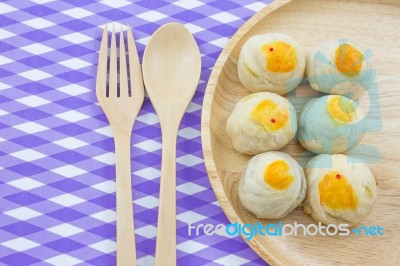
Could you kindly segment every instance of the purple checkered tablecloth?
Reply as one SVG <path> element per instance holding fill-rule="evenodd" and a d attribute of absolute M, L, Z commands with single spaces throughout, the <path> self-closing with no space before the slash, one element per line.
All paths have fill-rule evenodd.
<path fill-rule="evenodd" d="M 178 265 L 265 265 L 264 261 L 255 254 L 240 237 L 230 238 L 217 235 L 188 235 L 188 224 L 227 224 L 228 220 L 219 205 L 209 183 L 202 157 L 200 130 L 201 111 L 204 92 L 212 68 L 226 42 L 246 20 L 271 1 L 239 0 L 144 0 L 140 1 L 110 0 L 95 1 L 87 0 L 48 0 L 14 1 L 0 0 L 0 265 L 22 266 L 27 265 L 115 265 L 115 189 L 114 146 L 110 127 L 95 97 L 95 78 L 102 28 L 107 22 L 132 26 L 140 57 L 152 33 L 161 25 L 173 21 L 182 23 L 194 34 L 202 55 L 202 70 L 200 84 L 183 120 L 179 132 L 177 150 L 177 247 Z M 154 265 L 161 152 L 161 137 L 158 119 L 147 97 L 134 127 L 132 142 L 133 195 L 138 261 L 139 265 Z"/>

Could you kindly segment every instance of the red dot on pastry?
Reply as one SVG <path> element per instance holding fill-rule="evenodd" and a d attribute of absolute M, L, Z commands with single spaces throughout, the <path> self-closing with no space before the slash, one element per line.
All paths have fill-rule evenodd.
<path fill-rule="evenodd" d="M 338 179 L 342 178 L 341 177 L 341 175 L 337 174 L 336 177 Z"/>
<path fill-rule="evenodd" d="M 270 123 L 275 123 L 277 121 L 273 118 L 272 117 L 270 121 L 272 122 Z"/>
<path fill-rule="evenodd" d="M 275 49 L 272 47 L 268 50 L 271 52 Z"/>

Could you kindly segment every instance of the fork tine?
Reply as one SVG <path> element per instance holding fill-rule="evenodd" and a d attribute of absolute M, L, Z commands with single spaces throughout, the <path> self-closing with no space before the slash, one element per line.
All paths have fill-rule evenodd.
<path fill-rule="evenodd" d="M 96 94 L 98 98 L 105 97 L 106 97 L 107 81 L 107 59 L 108 33 L 107 24 L 106 24 L 103 31 L 101 43 L 99 53 L 98 65 L 96 81 Z"/>
<path fill-rule="evenodd" d="M 132 32 L 131 28 L 128 24 L 127 29 L 128 52 L 129 61 L 130 79 L 131 95 L 136 99 L 138 99 L 138 102 L 142 102 L 144 97 L 144 87 L 141 69 L 139 58 Z"/>
<path fill-rule="evenodd" d="M 128 79 L 127 72 L 126 56 L 124 39 L 124 35 L 122 30 L 122 26 L 121 24 L 120 35 L 120 57 L 119 55 L 120 61 L 120 88 L 120 97 L 129 97 Z"/>
<path fill-rule="evenodd" d="M 111 39 L 110 62 L 109 85 L 109 97 L 117 97 L 117 84 L 118 80 L 117 65 L 117 54 L 115 30 L 114 24 L 113 27 Z"/>

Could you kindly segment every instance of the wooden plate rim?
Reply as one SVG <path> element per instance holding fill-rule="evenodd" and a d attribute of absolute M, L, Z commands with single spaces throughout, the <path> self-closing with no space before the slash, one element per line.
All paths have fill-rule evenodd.
<path fill-rule="evenodd" d="M 211 74 L 205 93 L 204 98 L 202 111 L 201 132 L 202 144 L 204 160 L 207 172 L 211 185 L 222 208 L 232 224 L 236 222 L 243 224 L 243 220 L 234 209 L 225 192 L 224 187 L 224 183 L 218 174 L 217 167 L 214 160 L 214 156 L 212 148 L 211 129 L 211 109 L 219 81 L 225 65 L 228 61 L 239 42 L 256 26 L 269 15 L 280 8 L 295 0 L 276 0 L 250 18 L 234 35 L 223 50 L 216 63 Z M 252 240 L 246 241 L 253 250 L 263 259 L 269 263 L 274 265 L 278 264 L 280 265 L 289 262 L 286 258 L 284 252 L 278 251 L 272 251 L 274 246 L 273 242 L 268 241 L 261 243 L 259 239 L 253 238 Z M 353 0 L 349 2 L 354 2 L 374 4 L 393 5 L 397 6 L 399 4 L 398 0 Z M 344 0 L 326 0 L 326 2 L 348 2 Z"/>

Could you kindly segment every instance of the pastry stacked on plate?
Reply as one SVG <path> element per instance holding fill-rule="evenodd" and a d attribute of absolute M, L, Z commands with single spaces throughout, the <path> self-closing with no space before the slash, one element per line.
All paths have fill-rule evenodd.
<path fill-rule="evenodd" d="M 238 192 L 243 206 L 258 217 L 272 219 L 282 218 L 303 203 L 304 211 L 318 221 L 328 224 L 336 224 L 345 223 L 351 225 L 359 224 L 369 215 L 376 200 L 377 192 L 375 179 L 366 163 L 360 159 L 340 154 L 346 152 L 360 142 L 366 131 L 365 115 L 357 102 L 364 92 L 374 86 L 374 75 L 368 53 L 363 53 L 353 44 L 342 40 L 325 42 L 319 45 L 306 57 L 300 45 L 292 38 L 284 34 L 272 33 L 252 37 L 243 45 L 237 65 L 239 78 L 244 87 L 252 93 L 239 101 L 227 121 L 226 129 L 235 150 L 243 154 L 254 155 L 249 161 L 240 180 Z M 304 107 L 297 121 L 295 107 L 283 96 L 296 88 L 303 79 L 306 71 L 312 89 L 329 94 L 310 100 Z M 309 161 L 304 171 L 297 161 L 289 155 L 278 151 L 296 137 L 304 148 L 318 155 Z"/>

